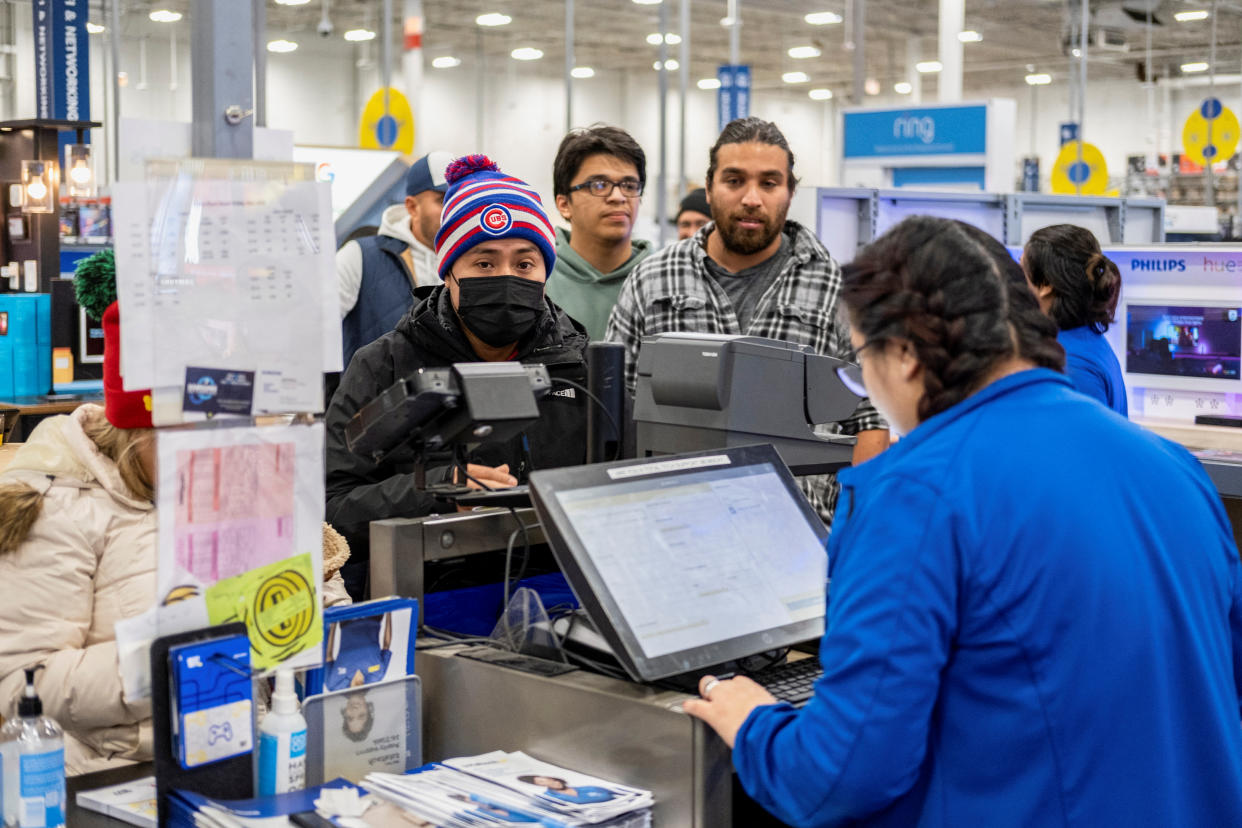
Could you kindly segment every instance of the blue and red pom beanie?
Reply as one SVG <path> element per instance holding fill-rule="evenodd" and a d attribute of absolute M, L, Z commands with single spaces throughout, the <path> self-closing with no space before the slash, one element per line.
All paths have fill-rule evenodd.
<path fill-rule="evenodd" d="M 448 167 L 444 175 L 448 185 L 441 218 L 441 226 L 435 237 L 438 273 L 442 279 L 447 278 L 456 260 L 471 248 L 490 239 L 527 239 L 539 248 L 550 275 L 555 263 L 555 235 L 539 196 L 527 183 L 501 172 L 497 164 L 485 155 L 477 154 L 456 159 Z"/>

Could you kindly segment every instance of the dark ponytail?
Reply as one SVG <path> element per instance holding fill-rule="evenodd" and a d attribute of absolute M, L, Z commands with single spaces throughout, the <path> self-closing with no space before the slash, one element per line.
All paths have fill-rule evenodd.
<path fill-rule="evenodd" d="M 1049 313 L 1061 330 L 1087 326 L 1098 333 L 1104 333 L 1113 321 L 1121 286 L 1121 274 L 1115 263 L 1104 255 L 1096 238 L 1090 231 L 1078 226 L 1063 224 L 1040 229 L 1032 235 L 1024 250 L 1023 265 L 1031 284 L 1038 288 L 1047 285 L 1052 287 L 1052 303 Z"/>
<path fill-rule="evenodd" d="M 960 222 L 924 216 L 906 219 L 861 252 L 854 262 L 844 268 L 841 297 L 849 313 L 851 326 L 868 342 L 892 339 L 909 340 L 922 367 L 925 391 L 918 410 L 920 422 L 952 407 L 979 389 L 996 366 L 1008 358 L 1021 357 L 1040 367 L 1063 370 L 1064 352 L 1056 341 L 1057 327 L 1040 310 L 1022 272 L 1001 244 L 982 231 Z"/>

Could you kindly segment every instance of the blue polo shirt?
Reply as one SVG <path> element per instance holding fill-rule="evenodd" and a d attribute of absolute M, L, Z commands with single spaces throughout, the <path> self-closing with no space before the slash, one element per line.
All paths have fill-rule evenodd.
<path fill-rule="evenodd" d="M 763 806 L 791 825 L 964 826 L 1242 826 L 1242 747 L 1238 687 L 1242 674 L 1242 580 L 1237 551 L 1219 498 L 1198 462 L 1183 449 L 1144 430 L 1076 393 L 1063 375 L 1039 368 L 1007 377 L 927 421 L 882 456 L 840 474 L 842 492 L 829 545 L 831 581 L 827 626 L 820 653 L 825 673 L 804 710 L 778 704 L 753 710 L 738 734 L 732 758 L 744 788 Z"/>
<path fill-rule="evenodd" d="M 1066 353 L 1066 374 L 1075 388 L 1082 393 L 1097 400 L 1123 416 L 1128 416 L 1128 403 L 1121 367 L 1115 354 L 1103 335 L 1092 330 L 1089 325 L 1060 331 L 1057 338 Z"/>

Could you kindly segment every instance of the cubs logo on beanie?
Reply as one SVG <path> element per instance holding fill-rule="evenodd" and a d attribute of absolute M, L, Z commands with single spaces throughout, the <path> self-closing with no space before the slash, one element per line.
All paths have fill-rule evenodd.
<path fill-rule="evenodd" d="M 497 164 L 486 156 L 476 154 L 457 159 L 447 169 L 445 175 L 448 186 L 441 218 L 441 226 L 435 237 L 438 273 L 443 280 L 450 274 L 454 263 L 469 249 L 490 239 L 527 239 L 540 250 L 548 272 L 552 271 L 555 261 L 555 235 L 539 196 L 527 183 L 501 172 Z"/>

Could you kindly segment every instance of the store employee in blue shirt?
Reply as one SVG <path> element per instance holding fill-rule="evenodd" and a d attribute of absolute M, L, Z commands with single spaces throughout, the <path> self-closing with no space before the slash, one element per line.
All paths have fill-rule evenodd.
<path fill-rule="evenodd" d="M 1119 361 L 1103 335 L 1113 321 L 1121 285 L 1120 270 L 1102 251 L 1097 239 L 1088 229 L 1063 223 L 1041 229 L 1032 235 L 1023 251 L 1022 266 L 1044 313 L 1050 316 L 1059 328 L 1057 339 L 1066 351 L 1065 372 L 1076 389 L 1124 416 L 1128 416 L 1127 396 Z"/>
<path fill-rule="evenodd" d="M 831 583 L 826 632 L 819 653 L 825 672 L 804 710 L 778 703 L 752 680 L 702 678 L 701 698 L 684 705 L 732 745 L 734 765 L 745 790 L 774 815 L 793 826 L 1242 826 L 1242 748 L 1238 683 L 1242 676 L 1242 567 L 1219 499 L 1199 463 L 1182 448 L 1123 420 L 1075 391 L 1062 373 L 1055 327 L 1039 310 L 1018 268 L 984 233 L 947 219 L 907 219 L 859 255 L 845 273 L 843 292 L 864 385 L 875 407 L 904 438 L 884 454 L 840 474 L 843 489 L 829 546 Z"/>

